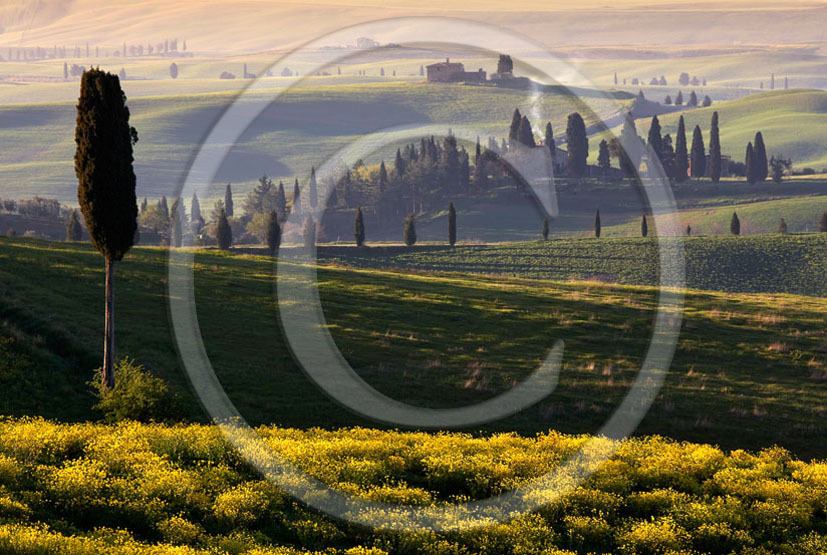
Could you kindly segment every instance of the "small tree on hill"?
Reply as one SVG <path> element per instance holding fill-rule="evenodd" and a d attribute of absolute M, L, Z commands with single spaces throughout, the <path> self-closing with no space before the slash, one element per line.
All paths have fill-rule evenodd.
<path fill-rule="evenodd" d="M 782 183 L 785 173 L 791 171 L 792 163 L 790 159 L 786 160 L 779 156 L 778 158 L 772 156 L 769 163 L 771 172 L 771 176 L 774 182 L 778 184 Z"/>
<path fill-rule="evenodd" d="M 645 215 L 642 216 L 641 225 L 641 234 L 644 238 L 648 236 L 648 226 L 647 219 Z"/>
<path fill-rule="evenodd" d="M 271 254 L 274 254 L 277 249 L 279 248 L 281 240 L 281 229 L 278 220 L 278 215 L 275 209 L 270 211 L 268 216 L 266 236 L 266 243 Z"/>
<path fill-rule="evenodd" d="M 170 64 L 169 71 L 170 77 L 175 80 L 178 76 L 178 68 L 177 63 L 173 62 Z"/>
<path fill-rule="evenodd" d="M 599 209 L 597 209 L 596 212 L 594 227 L 595 237 L 599 238 L 601 234 L 601 223 Z"/>
<path fill-rule="evenodd" d="M 133 168 L 133 147 L 138 139 L 136 130 L 129 123 L 129 110 L 117 76 L 97 69 L 90 69 L 82 74 L 79 99 L 77 104 L 75 168 L 78 181 L 78 200 L 93 244 L 105 259 L 106 273 L 105 296 L 105 337 L 102 382 L 104 390 L 114 386 L 114 263 L 121 260 L 133 244 L 137 225 L 138 205 L 135 191 L 136 180 Z"/>
<path fill-rule="evenodd" d="M 354 230 L 354 235 L 355 241 L 357 246 L 360 247 L 364 246 L 365 236 L 365 229 L 362 211 L 361 212 L 361 207 L 357 207 L 355 215 Z"/>
<path fill-rule="evenodd" d="M 232 230 L 223 207 L 219 211 L 216 227 L 216 241 L 220 249 L 224 250 L 228 250 L 232 243 Z"/>
<path fill-rule="evenodd" d="M 736 236 L 740 235 L 740 221 L 738 217 L 736 212 L 733 212 L 730 225 L 730 230 L 731 234 Z"/>
<path fill-rule="evenodd" d="M 705 95 L 703 100 L 702 105 L 703 107 L 707 107 L 711 106 L 712 102 L 712 99 L 707 95 Z"/>
<path fill-rule="evenodd" d="M 667 105 L 672 105 L 673 102 L 670 94 L 665 97 L 664 104 Z"/>
<path fill-rule="evenodd" d="M 786 222 L 784 218 L 781 218 L 779 223 L 778 232 L 780 234 L 784 235 L 788 233 L 788 227 Z"/>
<path fill-rule="evenodd" d="M 308 214 L 306 218 L 304 223 L 303 236 L 303 244 L 305 248 L 310 249 L 316 246 L 316 224 L 311 214 Z"/>
<path fill-rule="evenodd" d="M 691 152 L 691 171 L 692 177 L 699 179 L 704 176 L 705 172 L 706 161 L 705 148 L 702 133 L 699 125 L 696 125 L 693 134 L 693 138 Z"/>
<path fill-rule="evenodd" d="M 301 195 L 299 185 L 297 177 L 294 184 L 294 186 L 292 210 L 294 214 L 301 214 Z"/>
<path fill-rule="evenodd" d="M 522 115 L 517 107 L 515 110 L 512 117 L 512 121 L 509 130 L 509 145 L 515 144 L 519 139 L 519 130 L 522 120 Z"/>
<path fill-rule="evenodd" d="M 66 241 L 80 241 L 82 237 L 82 227 L 77 210 L 72 210 L 65 224 L 66 230 Z"/>
<path fill-rule="evenodd" d="M 552 161 L 554 161 L 556 156 L 556 146 L 551 123 L 548 121 L 545 130 L 544 144 L 548 148 Z"/>
<path fill-rule="evenodd" d="M 228 183 L 225 189 L 224 207 L 227 217 L 234 217 L 234 206 L 233 195 L 232 191 L 231 184 Z"/>
<path fill-rule="evenodd" d="M 403 233 L 403 240 L 406 246 L 410 247 L 414 246 L 417 240 L 414 215 L 411 214 L 406 218 Z"/>
<path fill-rule="evenodd" d="M 174 247 L 181 247 L 183 242 L 183 237 L 184 215 L 182 212 L 182 207 L 179 199 L 176 199 L 172 205 L 170 219 L 169 223 L 170 227 L 170 244 Z"/>
<path fill-rule="evenodd" d="M 544 218 L 543 222 L 542 231 L 542 236 L 544 241 L 548 239 L 549 233 L 549 223 L 547 218 Z"/>
<path fill-rule="evenodd" d="M 753 146 L 751 142 L 749 142 L 746 149 L 745 160 L 745 173 L 746 181 L 751 184 L 755 183 L 757 179 L 756 174 L 755 164 L 754 157 L 754 150 Z"/>
<path fill-rule="evenodd" d="M 722 164 L 721 149 L 719 131 L 719 118 L 717 110 L 712 116 L 710 129 L 709 158 L 710 166 L 709 171 L 711 179 L 714 183 L 719 183 L 722 170 Z"/>
<path fill-rule="evenodd" d="M 456 212 L 453 203 L 449 203 L 448 216 L 448 241 L 450 246 L 454 246 L 456 242 Z"/>
<path fill-rule="evenodd" d="M 682 91 L 678 91 L 678 92 L 675 99 L 675 103 L 673 103 L 677 106 L 679 106 L 683 105 L 683 98 Z"/>
<path fill-rule="evenodd" d="M 598 166 L 601 170 L 601 179 L 605 181 L 609 170 L 611 166 L 611 160 L 609 148 L 607 141 L 605 139 L 600 142 L 599 146 L 598 159 Z"/>
<path fill-rule="evenodd" d="M 819 231 L 822 232 L 827 232 L 827 212 L 824 212 L 821 217 L 819 227 Z"/>
<path fill-rule="evenodd" d="M 694 90 L 692 91 L 691 91 L 689 99 L 686 106 L 695 107 L 698 105 L 698 99 L 696 94 Z"/>
<path fill-rule="evenodd" d="M 769 172 L 768 159 L 762 134 L 760 131 L 756 133 L 753 145 L 754 152 L 753 155 L 753 163 L 755 166 L 755 177 L 757 182 L 762 182 L 766 180 Z"/>

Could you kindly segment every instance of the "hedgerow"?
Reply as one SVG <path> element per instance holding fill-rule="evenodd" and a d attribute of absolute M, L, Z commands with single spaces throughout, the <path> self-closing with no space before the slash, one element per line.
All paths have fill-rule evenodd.
<path fill-rule="evenodd" d="M 198 425 L 55 423 L 40 419 L 0 419 L 0 553 L 137 554 L 173 553 L 190 554 L 212 553 L 285 554 L 313 551 L 351 555 L 414 554 L 551 554 L 698 555 L 821 554 L 827 549 L 827 462 L 796 460 L 781 448 L 725 453 L 713 446 L 676 442 L 656 437 L 621 442 L 612 458 L 578 488 L 530 514 L 484 528 L 440 534 L 425 532 L 405 534 L 353 526 L 330 518 L 301 505 L 259 475 L 237 455 L 216 427 Z M 311 475 L 341 490 L 386 503 L 426 505 L 478 499 L 514 488 L 547 471 L 577 450 L 587 438 L 551 432 L 528 438 L 510 434 L 480 438 L 462 434 L 401 433 L 357 428 L 334 431 L 263 428 L 256 430 L 268 446 Z"/>

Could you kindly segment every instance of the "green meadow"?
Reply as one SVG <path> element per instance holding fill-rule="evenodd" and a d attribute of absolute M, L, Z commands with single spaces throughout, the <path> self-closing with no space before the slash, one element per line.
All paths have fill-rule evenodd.
<path fill-rule="evenodd" d="M 560 383 L 552 396 L 523 412 L 474 432 L 515 431 L 528 434 L 550 429 L 573 433 L 594 433 L 618 405 L 636 375 L 651 334 L 658 299 L 645 263 L 632 275 L 611 271 L 611 264 L 628 268 L 645 252 L 651 264 L 655 243 L 616 239 L 597 246 L 595 241 L 576 240 L 480 247 L 424 247 L 390 250 L 323 247 L 318 289 L 333 339 L 353 368 L 382 393 L 428 407 L 474 403 L 507 390 L 537 367 L 557 338 L 565 341 L 566 349 Z M 826 430 L 823 417 L 826 307 L 823 296 L 824 252 L 822 236 L 778 238 L 778 247 L 756 245 L 754 238 L 740 238 L 744 244 L 699 238 L 687 242 L 689 285 L 713 287 L 712 276 L 719 276 L 718 288 L 751 293 L 688 290 L 681 339 L 667 381 L 637 432 L 753 450 L 778 443 L 803 457 L 818 456 Z M 103 315 L 103 264 L 89 245 L 1 239 L 0 319 L 3 329 L 5 359 L 18 361 L 3 367 L 4 413 L 73 420 L 95 417 L 87 382 L 98 363 Z M 274 261 L 269 257 L 198 251 L 195 260 L 195 287 L 200 330 L 214 369 L 233 402 L 250 422 L 306 428 L 363 425 L 367 422 L 330 401 L 297 367 L 283 341 L 274 293 Z M 118 354 L 132 356 L 169 382 L 194 420 L 204 419 L 182 373 L 168 323 L 166 251 L 137 247 L 117 266 Z M 555 262 L 574 269 L 566 278 L 557 273 Z M 600 279 L 644 284 L 638 285 L 605 284 Z M 698 273 L 709 276 L 703 284 L 691 281 Z M 746 260 L 761 271 L 743 268 Z M 568 281 L 579 275 L 592 281 Z M 518 267 L 521 278 L 508 277 Z"/>

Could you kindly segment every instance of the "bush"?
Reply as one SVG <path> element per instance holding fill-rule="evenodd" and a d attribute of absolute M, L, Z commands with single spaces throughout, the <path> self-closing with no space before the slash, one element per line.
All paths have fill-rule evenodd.
<path fill-rule="evenodd" d="M 104 389 L 102 379 L 102 368 L 95 369 L 95 379 L 89 383 L 99 401 L 94 408 L 102 412 L 107 421 L 114 422 L 125 420 L 133 420 L 141 422 L 174 421 L 183 417 L 179 401 L 169 390 L 167 384 L 160 378 L 154 376 L 141 365 L 137 364 L 134 360 L 127 357 L 118 362 L 115 367 L 115 387 L 111 389 Z"/>

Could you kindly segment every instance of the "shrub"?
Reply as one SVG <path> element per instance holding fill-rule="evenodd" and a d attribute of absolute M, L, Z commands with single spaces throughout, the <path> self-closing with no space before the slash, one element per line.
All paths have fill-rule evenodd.
<path fill-rule="evenodd" d="M 182 412 L 177 397 L 169 391 L 167 384 L 160 378 L 154 376 L 141 365 L 128 357 L 119 361 L 115 367 L 115 387 L 103 389 L 102 368 L 95 369 L 95 376 L 89 383 L 99 401 L 94 408 L 102 412 L 107 421 L 114 422 L 125 420 L 133 420 L 141 422 L 166 421 L 173 421 L 181 418 Z"/>
<path fill-rule="evenodd" d="M 689 538 L 685 530 L 680 527 L 669 517 L 633 523 L 628 529 L 618 535 L 619 553 L 626 555 L 665 555 L 671 551 L 683 550 L 687 546 Z"/>

